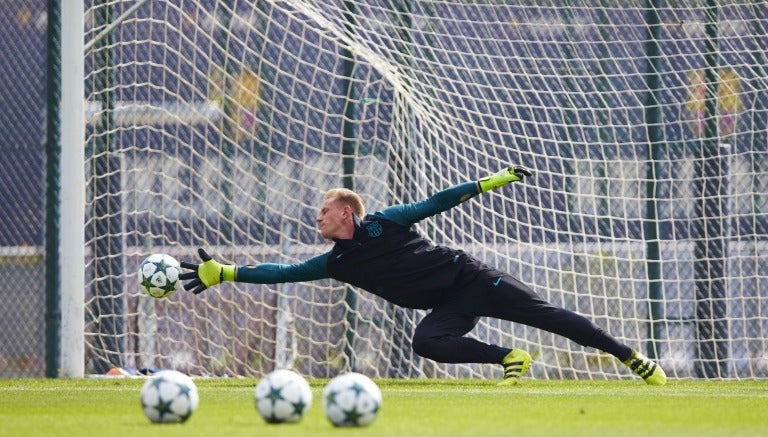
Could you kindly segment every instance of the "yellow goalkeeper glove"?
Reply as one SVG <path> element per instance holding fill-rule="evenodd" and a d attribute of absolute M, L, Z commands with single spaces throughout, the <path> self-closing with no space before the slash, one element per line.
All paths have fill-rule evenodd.
<path fill-rule="evenodd" d="M 192 271 L 183 273 L 178 277 L 182 280 L 190 280 L 183 285 L 185 289 L 195 294 L 199 294 L 207 288 L 225 281 L 235 281 L 236 265 L 221 264 L 214 260 L 201 248 L 197 251 L 203 263 L 196 264 L 185 262 L 180 263 L 181 267 Z"/>
<path fill-rule="evenodd" d="M 532 172 L 527 168 L 520 166 L 510 166 L 494 174 L 484 178 L 482 178 L 477 181 L 478 187 L 480 192 L 483 193 L 510 183 L 522 180 L 523 178 L 532 176 Z"/>

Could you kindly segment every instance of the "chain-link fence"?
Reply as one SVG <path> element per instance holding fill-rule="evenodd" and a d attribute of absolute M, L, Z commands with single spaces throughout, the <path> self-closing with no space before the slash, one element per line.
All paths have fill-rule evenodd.
<path fill-rule="evenodd" d="M 45 170 L 44 128 L 45 116 L 46 68 L 46 2 L 37 0 L 10 0 L 0 3 L 0 197 L 0 321 L 0 377 L 42 376 L 44 372 L 45 350 L 45 299 L 44 262 Z"/>

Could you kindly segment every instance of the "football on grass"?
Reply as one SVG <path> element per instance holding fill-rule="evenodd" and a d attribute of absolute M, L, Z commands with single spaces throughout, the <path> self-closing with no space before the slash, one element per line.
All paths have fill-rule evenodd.
<path fill-rule="evenodd" d="M 155 374 L 146 381 L 141 390 L 141 402 L 144 413 L 153 423 L 181 423 L 187 421 L 197 408 L 199 401 L 196 385 L 190 377 L 180 372 L 172 370 L 164 370 Z"/>
<path fill-rule="evenodd" d="M 350 372 L 335 377 L 325 387 L 323 395 L 323 405 L 326 416 L 331 423 L 338 427 L 353 427 L 370 425 L 377 417 L 382 401 L 382 393 L 376 384 L 366 376 L 360 373 Z"/>
<path fill-rule="evenodd" d="M 312 393 L 309 385 L 305 379 L 296 372 L 286 369 L 279 369 L 265 375 L 256 386 L 254 395 L 256 408 L 261 417 L 268 423 L 294 423 L 300 421 L 311 406 L 312 400 Z"/>
<path fill-rule="evenodd" d="M 152 254 L 143 260 L 139 269 L 139 279 L 142 291 L 149 296 L 156 298 L 163 298 L 169 296 L 178 290 L 180 283 L 179 276 L 181 271 L 179 262 L 174 258 L 166 254 Z"/>

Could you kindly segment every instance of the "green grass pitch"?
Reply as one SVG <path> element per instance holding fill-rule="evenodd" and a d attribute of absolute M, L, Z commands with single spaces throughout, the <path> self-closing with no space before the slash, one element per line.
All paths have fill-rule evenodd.
<path fill-rule="evenodd" d="M 527 380 L 518 387 L 497 387 L 494 380 L 376 380 L 383 394 L 383 402 L 378 419 L 369 427 L 356 429 L 334 428 L 323 415 L 321 395 L 326 380 L 310 380 L 314 398 L 309 414 L 298 424 L 269 425 L 262 421 L 254 408 L 253 393 L 257 379 L 196 379 L 201 404 L 187 423 L 154 425 L 141 412 L 139 395 L 144 379 L 0 379 L 0 436 L 165 436 L 394 436 L 401 437 L 507 435 L 575 436 L 632 435 L 696 436 L 763 435 L 768 432 L 768 381 L 671 381 L 664 387 L 651 387 L 638 380 L 606 381 L 561 381 Z"/>

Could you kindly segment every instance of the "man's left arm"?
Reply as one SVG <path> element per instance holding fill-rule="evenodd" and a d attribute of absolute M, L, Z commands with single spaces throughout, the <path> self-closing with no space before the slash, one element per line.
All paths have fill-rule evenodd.
<path fill-rule="evenodd" d="M 477 195 L 513 182 L 521 180 L 532 175 L 531 171 L 522 166 L 510 166 L 490 176 L 475 181 L 471 181 L 452 186 L 435 194 L 424 200 L 408 204 L 391 206 L 374 214 L 406 226 L 440 213 L 452 208 L 467 200 L 471 199 Z"/>

